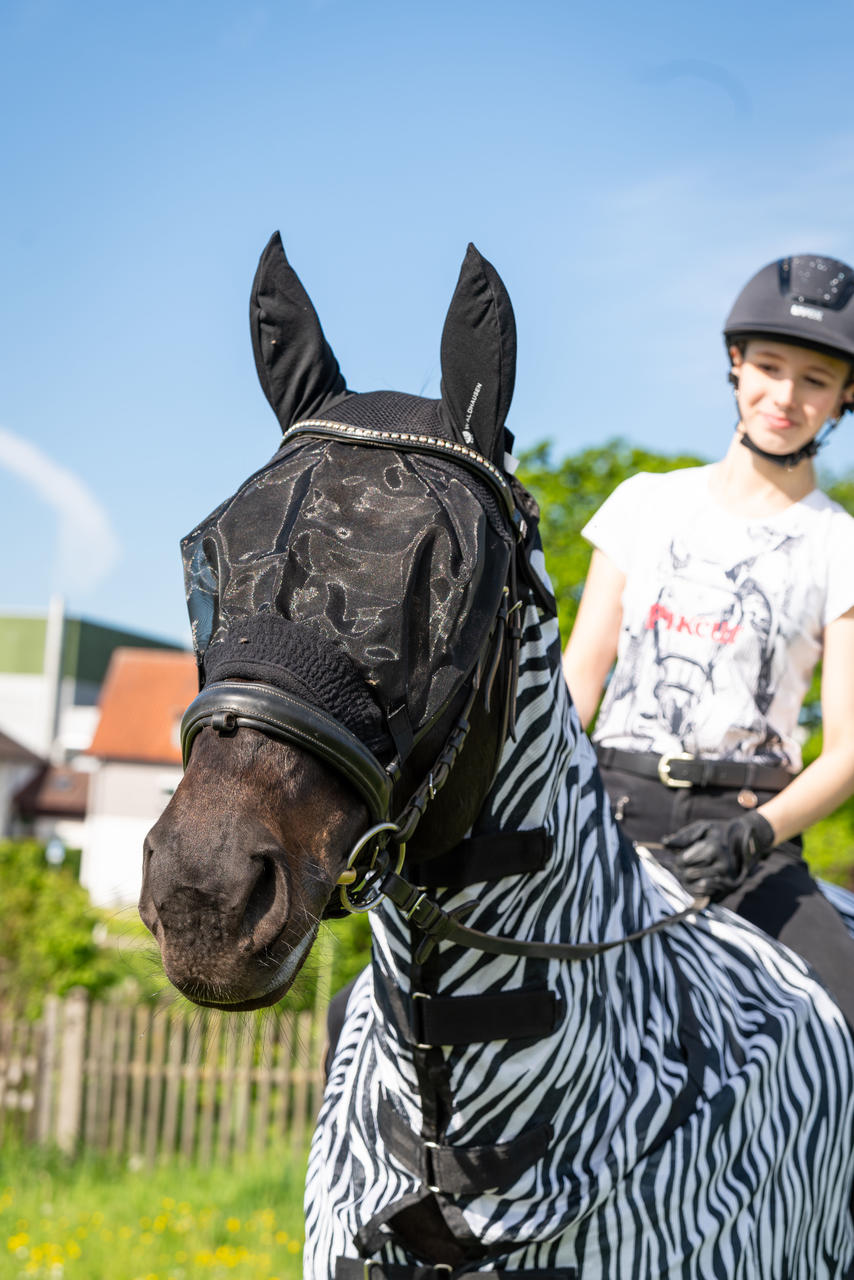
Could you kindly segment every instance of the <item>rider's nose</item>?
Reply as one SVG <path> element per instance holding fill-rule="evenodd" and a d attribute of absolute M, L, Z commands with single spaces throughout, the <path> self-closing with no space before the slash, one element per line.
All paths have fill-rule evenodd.
<path fill-rule="evenodd" d="M 794 398 L 794 383 L 792 379 L 784 379 L 775 383 L 774 390 L 774 400 L 777 405 L 782 408 L 787 408 L 792 405 Z"/>

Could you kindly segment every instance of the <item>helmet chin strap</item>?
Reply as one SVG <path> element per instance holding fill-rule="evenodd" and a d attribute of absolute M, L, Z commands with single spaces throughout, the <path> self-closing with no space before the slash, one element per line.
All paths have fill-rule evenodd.
<path fill-rule="evenodd" d="M 796 451 L 785 454 L 778 454 L 767 451 L 756 444 L 744 430 L 740 436 L 740 443 L 755 454 L 785 469 L 790 470 L 794 469 L 801 461 L 814 457 L 826 442 L 831 432 L 838 423 L 838 419 L 830 419 L 820 434 Z M 740 423 L 736 422 L 736 431 Z"/>

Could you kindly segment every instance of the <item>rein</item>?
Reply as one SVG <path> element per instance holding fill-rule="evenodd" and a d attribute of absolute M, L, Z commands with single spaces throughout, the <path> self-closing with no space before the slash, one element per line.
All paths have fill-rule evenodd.
<path fill-rule="evenodd" d="M 403 917 L 425 935 L 415 952 L 414 959 L 418 965 L 427 960 L 437 943 L 444 941 L 486 953 L 569 961 L 589 959 L 609 951 L 641 940 L 675 924 L 688 921 L 710 905 L 709 896 L 698 896 L 685 908 L 621 938 L 603 942 L 577 943 L 555 943 L 533 940 L 523 940 L 485 933 L 462 924 L 461 920 L 476 906 L 475 902 L 466 903 L 448 913 L 419 886 L 413 884 L 402 875 L 406 847 L 397 824 L 386 822 L 377 825 L 364 834 L 354 847 L 339 883 L 342 904 L 349 912 L 366 912 L 375 908 L 384 897 L 394 903 Z M 375 837 L 381 837 L 386 832 L 390 833 L 390 843 L 399 845 L 393 869 L 387 845 L 375 850 L 369 865 L 359 868 L 359 855 Z M 361 868 L 364 877 L 354 885 Z"/>

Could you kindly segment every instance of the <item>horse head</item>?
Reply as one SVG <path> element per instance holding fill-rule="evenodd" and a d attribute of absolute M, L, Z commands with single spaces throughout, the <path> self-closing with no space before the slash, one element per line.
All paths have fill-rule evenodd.
<path fill-rule="evenodd" d="M 308 953 L 324 913 L 366 906 L 378 867 L 445 853 L 469 830 L 492 780 L 512 710 L 514 605 L 526 574 L 537 514 L 531 502 L 505 471 L 506 426 L 515 373 L 515 325 L 508 295 L 494 268 L 469 245 L 442 332 L 442 397 L 432 400 L 385 391 L 357 394 L 348 390 L 310 301 L 275 235 L 262 255 L 252 292 L 250 317 L 257 373 L 285 434 L 275 457 L 189 534 L 181 546 L 201 691 L 183 719 L 184 778 L 145 844 L 140 914 L 159 942 L 167 976 L 196 1003 L 241 1010 L 272 1004 L 286 992 Z M 441 804 L 429 803 L 444 782 Z"/>

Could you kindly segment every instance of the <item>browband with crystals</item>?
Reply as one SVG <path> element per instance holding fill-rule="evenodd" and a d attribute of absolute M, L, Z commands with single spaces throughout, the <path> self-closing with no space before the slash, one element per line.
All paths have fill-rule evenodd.
<path fill-rule="evenodd" d="M 517 537 L 523 539 L 527 531 L 526 521 L 516 505 L 511 488 L 498 468 L 477 451 L 459 443 L 436 437 L 401 431 L 387 431 L 355 426 L 326 419 L 309 419 L 297 423 L 283 434 L 282 445 L 298 435 L 309 435 L 329 438 L 344 438 L 382 447 L 418 451 L 454 458 L 487 481 L 502 503 Z"/>

